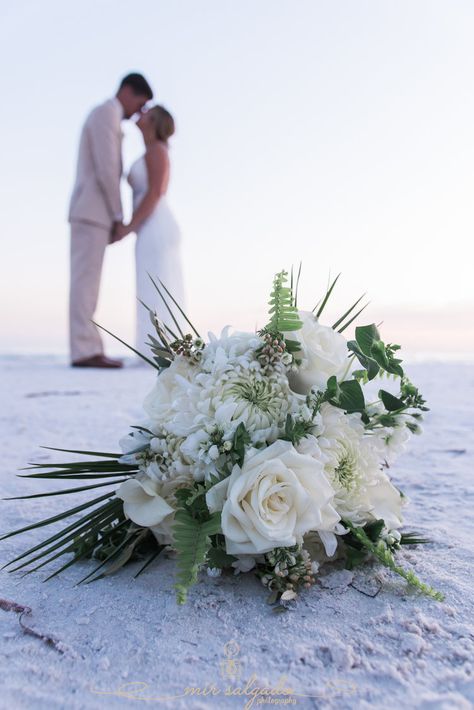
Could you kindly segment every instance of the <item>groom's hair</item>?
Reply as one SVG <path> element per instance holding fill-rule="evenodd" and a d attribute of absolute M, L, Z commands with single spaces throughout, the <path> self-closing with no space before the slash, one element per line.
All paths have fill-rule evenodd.
<path fill-rule="evenodd" d="M 123 78 L 119 86 L 119 90 L 126 86 L 130 87 L 136 95 L 141 95 L 146 96 L 149 101 L 153 98 L 153 93 L 151 88 L 144 76 L 138 73 L 130 73 Z"/>

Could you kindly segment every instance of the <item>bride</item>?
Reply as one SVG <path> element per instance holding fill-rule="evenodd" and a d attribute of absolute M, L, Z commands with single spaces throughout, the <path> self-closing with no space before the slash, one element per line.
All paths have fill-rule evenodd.
<path fill-rule="evenodd" d="M 137 124 L 142 133 L 146 149 L 145 154 L 132 164 L 129 174 L 128 181 L 133 191 L 133 214 L 130 224 L 117 228 L 117 237 L 121 238 L 134 231 L 137 236 L 135 249 L 136 259 L 136 288 L 137 298 L 158 314 L 159 319 L 175 331 L 174 325 L 165 306 L 153 284 L 148 274 L 150 274 L 158 285 L 160 279 L 184 310 L 184 293 L 180 254 L 180 230 L 166 199 L 170 173 L 170 164 L 168 152 L 168 140 L 173 134 L 175 129 L 173 117 L 163 106 L 154 106 L 141 116 Z M 137 315 L 136 346 L 137 350 L 147 356 L 151 356 L 148 334 L 153 331 L 148 310 L 137 300 Z"/>

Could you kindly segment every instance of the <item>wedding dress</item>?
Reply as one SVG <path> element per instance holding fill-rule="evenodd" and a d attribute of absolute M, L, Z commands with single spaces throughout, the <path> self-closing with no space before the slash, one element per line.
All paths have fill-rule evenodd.
<path fill-rule="evenodd" d="M 176 333 L 176 328 L 167 309 L 154 286 L 148 274 L 152 276 L 155 282 L 160 286 L 160 279 L 184 310 L 184 293 L 180 251 L 180 230 L 166 199 L 166 195 L 162 195 L 152 213 L 138 228 L 135 250 L 136 262 L 136 294 L 139 299 L 158 314 L 159 319 Z M 136 337 L 136 349 L 148 357 L 152 356 L 151 349 L 147 344 L 150 333 L 156 337 L 147 309 L 137 300 Z M 128 179 L 133 191 L 133 202 L 134 210 L 140 204 L 147 190 L 148 180 L 145 158 L 141 156 L 131 167 Z M 176 309 L 172 303 L 173 310 L 176 316 Z"/>

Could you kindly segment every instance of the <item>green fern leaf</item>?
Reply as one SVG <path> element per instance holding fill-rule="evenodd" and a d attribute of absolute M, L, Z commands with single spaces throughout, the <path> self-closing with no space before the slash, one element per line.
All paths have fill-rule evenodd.
<path fill-rule="evenodd" d="M 294 300 L 292 288 L 284 285 L 287 281 L 287 271 L 282 271 L 274 277 L 273 287 L 270 298 L 269 305 L 270 305 L 269 314 L 271 317 L 270 321 L 266 327 L 266 331 L 283 333 L 301 329 L 302 323 L 299 317 L 297 309 L 294 304 Z"/>
<path fill-rule="evenodd" d="M 221 533 L 221 516 L 220 512 L 213 513 L 208 520 L 201 522 L 192 517 L 188 511 L 181 509 L 176 512 L 173 530 L 174 545 L 178 553 L 177 562 L 177 581 L 175 585 L 178 604 L 185 604 L 188 591 L 192 585 L 196 583 L 199 571 L 206 559 L 207 553 L 211 545 L 210 536 Z"/>

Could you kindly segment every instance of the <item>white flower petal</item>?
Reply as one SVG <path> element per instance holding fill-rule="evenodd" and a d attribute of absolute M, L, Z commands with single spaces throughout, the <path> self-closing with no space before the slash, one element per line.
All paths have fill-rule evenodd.
<path fill-rule="evenodd" d="M 138 525 L 145 527 L 152 527 L 158 525 L 165 517 L 174 512 L 173 508 L 160 496 L 153 493 L 154 488 L 149 478 L 147 481 L 140 481 L 136 479 L 129 479 L 120 485 L 116 492 L 117 497 L 121 498 L 124 502 L 124 511 L 125 515 Z"/>

